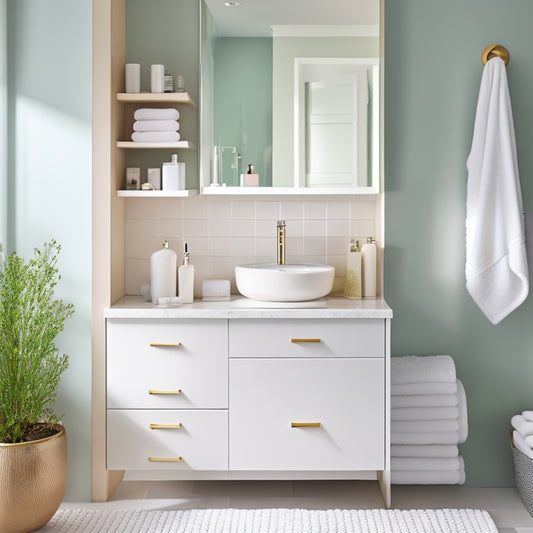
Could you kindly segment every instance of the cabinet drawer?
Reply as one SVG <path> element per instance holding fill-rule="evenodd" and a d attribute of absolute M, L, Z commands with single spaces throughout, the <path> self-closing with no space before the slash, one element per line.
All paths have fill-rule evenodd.
<path fill-rule="evenodd" d="M 380 470 L 384 468 L 384 427 L 385 423 L 384 402 L 384 361 L 380 359 L 317 359 L 230 359 L 230 379 L 232 383 L 229 402 L 230 452 L 229 467 L 233 470 Z"/>
<path fill-rule="evenodd" d="M 269 319 L 262 321 L 250 319 L 230 320 L 229 329 L 229 357 L 323 357 L 327 356 L 346 357 L 383 357 L 385 352 L 385 340 L 384 319 L 293 319 L 289 320 Z"/>
<path fill-rule="evenodd" d="M 158 470 L 226 470 L 228 465 L 228 425 L 227 411 L 150 410 L 107 410 L 107 469 Z"/>
<path fill-rule="evenodd" d="M 107 320 L 107 408 L 227 408 L 227 320 L 119 320 Z"/>

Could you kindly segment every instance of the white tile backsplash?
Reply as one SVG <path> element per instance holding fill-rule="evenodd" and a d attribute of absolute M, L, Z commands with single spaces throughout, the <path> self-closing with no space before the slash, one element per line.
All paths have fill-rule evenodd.
<path fill-rule="evenodd" d="M 373 196 L 352 197 L 264 199 L 216 197 L 199 195 L 187 198 L 126 198 L 126 294 L 139 294 L 141 285 L 150 282 L 150 255 L 159 248 L 164 239 L 169 240 L 169 247 L 178 254 L 178 264 L 182 263 L 183 243 L 186 239 L 189 244 L 191 264 L 195 265 L 195 297 L 201 297 L 201 280 L 206 279 L 229 279 L 235 293 L 234 268 L 238 264 L 276 262 L 276 222 L 280 219 L 287 220 L 286 262 L 302 263 L 309 262 L 330 264 L 336 268 L 336 276 L 343 284 L 346 271 L 346 252 L 350 238 L 358 238 L 363 245 L 367 236 L 374 236 L 379 224 L 375 219 L 377 198 Z"/>

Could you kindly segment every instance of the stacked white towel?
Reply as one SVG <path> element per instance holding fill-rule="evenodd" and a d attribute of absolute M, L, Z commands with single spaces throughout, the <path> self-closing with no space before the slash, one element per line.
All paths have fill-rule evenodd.
<path fill-rule="evenodd" d="M 391 481 L 396 484 L 463 484 L 465 480 L 465 471 L 463 458 L 459 454 L 458 444 L 466 440 L 468 432 L 466 396 L 462 382 L 457 379 L 454 361 L 449 355 L 436 355 L 434 356 L 411 356 L 395 357 L 391 359 Z"/>
<path fill-rule="evenodd" d="M 530 458 L 533 459 L 533 411 L 524 411 L 519 415 L 514 415 L 511 420 L 511 424 L 513 428 L 513 442 L 515 447 Z"/>
<path fill-rule="evenodd" d="M 180 125 L 178 121 L 179 117 L 179 111 L 173 108 L 143 108 L 135 111 L 134 117 L 135 121 L 133 125 L 133 133 L 131 137 L 134 142 L 176 142 L 180 140 L 180 136 L 179 131 Z"/>

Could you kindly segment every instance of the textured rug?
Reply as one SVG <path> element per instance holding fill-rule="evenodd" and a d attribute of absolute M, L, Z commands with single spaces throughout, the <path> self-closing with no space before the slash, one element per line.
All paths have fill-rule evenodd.
<path fill-rule="evenodd" d="M 119 510 L 109 511 L 75 509 L 71 510 L 59 510 L 48 524 L 39 532 L 70 533 L 80 532 L 87 533 L 272 533 L 455 533 L 497 533 L 497 528 L 487 511 L 467 509 L 411 510 L 338 510 L 268 509 L 245 510 L 241 509 L 218 509 L 171 511 L 147 511 Z"/>

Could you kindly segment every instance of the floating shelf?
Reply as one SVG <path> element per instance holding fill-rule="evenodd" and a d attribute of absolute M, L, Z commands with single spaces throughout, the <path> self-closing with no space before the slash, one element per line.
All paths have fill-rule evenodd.
<path fill-rule="evenodd" d="M 239 195 L 277 196 L 300 195 L 304 196 L 323 195 L 366 195 L 379 194 L 375 188 L 369 187 L 348 188 L 346 187 L 315 188 L 273 187 L 249 187 L 223 186 L 215 187 L 205 186 L 201 188 L 201 195 L 241 196 Z"/>
<path fill-rule="evenodd" d="M 132 103 L 163 103 L 186 104 L 196 108 L 197 106 L 188 93 L 185 92 L 181 93 L 117 93 L 117 99 L 119 102 Z"/>
<path fill-rule="evenodd" d="M 193 143 L 188 141 L 168 142 L 144 142 L 122 141 L 117 141 L 116 146 L 123 149 L 195 149 L 196 145 Z"/>
<path fill-rule="evenodd" d="M 173 197 L 186 197 L 193 196 L 198 194 L 198 190 L 165 191 L 160 190 L 117 190 L 117 197 L 144 198 L 152 197 L 150 198 Z"/>

